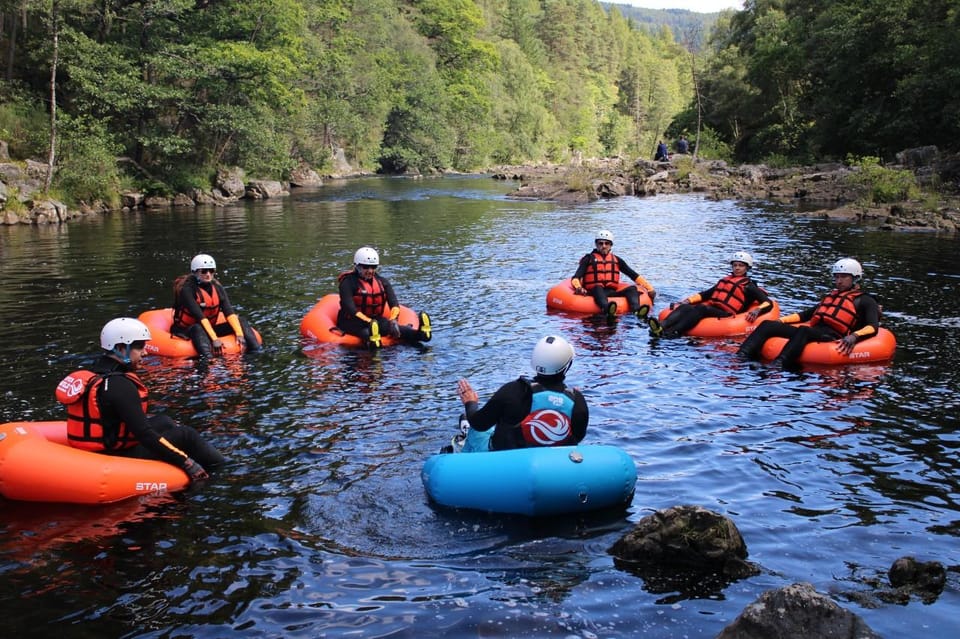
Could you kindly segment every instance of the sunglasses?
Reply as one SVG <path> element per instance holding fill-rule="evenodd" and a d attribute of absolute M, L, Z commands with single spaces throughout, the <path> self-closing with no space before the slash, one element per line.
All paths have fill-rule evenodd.
<path fill-rule="evenodd" d="M 612 245 L 612 241 L 604 240 L 596 240 L 597 244 L 604 246 L 607 245 Z"/>
<path fill-rule="evenodd" d="M 378 266 L 376 265 L 360 265 L 360 268 L 364 270 L 377 270 Z"/>
<path fill-rule="evenodd" d="M 215 274 L 217 270 L 213 269 L 205 268 L 198 269 L 199 274 Z"/>

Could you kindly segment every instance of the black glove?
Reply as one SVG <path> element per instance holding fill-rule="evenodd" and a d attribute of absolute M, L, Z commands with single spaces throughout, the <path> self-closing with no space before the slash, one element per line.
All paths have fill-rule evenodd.
<path fill-rule="evenodd" d="M 209 478 L 209 475 L 205 469 L 199 464 L 190 458 L 187 458 L 183 466 L 184 471 L 188 474 L 191 482 L 203 480 Z"/>
<path fill-rule="evenodd" d="M 223 345 L 221 340 L 217 339 L 212 341 L 212 349 L 214 354 L 219 355 L 223 355 Z"/>

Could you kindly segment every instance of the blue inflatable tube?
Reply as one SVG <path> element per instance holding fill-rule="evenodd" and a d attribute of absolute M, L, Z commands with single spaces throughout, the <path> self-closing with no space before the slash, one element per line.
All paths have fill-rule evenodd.
<path fill-rule="evenodd" d="M 613 508 L 627 508 L 632 501 L 637 477 L 636 467 L 631 457 L 619 448 L 605 445 L 547 447 L 485 452 L 436 454 L 427 459 L 422 470 L 421 478 L 429 497 L 436 503 L 444 506 L 532 516 L 546 516 Z"/>

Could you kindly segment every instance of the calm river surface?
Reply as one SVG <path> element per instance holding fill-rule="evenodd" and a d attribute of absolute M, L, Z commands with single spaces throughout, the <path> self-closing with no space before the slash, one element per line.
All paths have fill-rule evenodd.
<path fill-rule="evenodd" d="M 884 637 L 957 636 L 960 616 L 960 436 L 957 432 L 960 336 L 960 247 L 955 237 L 897 233 L 794 217 L 767 206 L 708 201 L 696 196 L 626 198 L 574 207 L 506 199 L 514 185 L 477 177 L 429 180 L 366 178 L 293 193 L 290 198 L 214 209 L 108 215 L 54 227 L 0 227 L 0 421 L 62 419 L 52 391 L 61 377 L 89 360 L 106 320 L 171 304 L 171 282 L 198 252 L 212 253 L 233 301 L 266 338 L 265 352 L 211 363 L 149 359 L 143 373 L 155 406 L 198 428 L 230 457 L 230 466 L 207 485 L 170 498 L 97 508 L 0 503 L 0 614 L 10 637 L 713 637 L 764 590 L 805 580 L 853 611 Z M 454 381 L 466 375 L 485 400 L 502 383 L 529 370 L 529 352 L 541 335 L 563 333 L 578 349 L 570 380 L 584 390 L 592 411 L 587 443 L 618 444 L 636 460 L 639 476 L 634 504 L 625 514 L 541 521 L 436 509 L 426 499 L 419 476 L 422 463 L 453 435 L 459 410 Z M 749 250 L 757 262 L 753 275 L 790 312 L 814 303 L 830 286 L 829 266 L 840 256 L 855 256 L 865 264 L 865 288 L 878 294 L 900 346 L 893 364 L 789 373 L 735 361 L 735 341 L 653 341 L 632 316 L 615 324 L 546 312 L 548 287 L 571 274 L 599 227 L 617 235 L 614 250 L 659 288 L 658 308 L 716 282 L 733 250 Z M 646 513 L 678 504 L 699 504 L 733 518 L 762 574 L 727 586 L 655 584 L 615 567 L 606 549 Z M 432 313 L 436 335 L 426 348 L 397 347 L 376 353 L 317 348 L 299 336 L 299 321 L 363 244 L 375 245 L 403 304 Z M 882 592 L 890 563 L 905 554 L 951 566 L 946 589 L 935 602 L 890 603 Z"/>

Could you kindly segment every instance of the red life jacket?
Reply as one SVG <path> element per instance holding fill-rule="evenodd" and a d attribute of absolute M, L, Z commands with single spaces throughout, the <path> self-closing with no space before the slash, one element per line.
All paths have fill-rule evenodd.
<path fill-rule="evenodd" d="M 861 295 L 863 291 L 853 290 L 841 293 L 834 289 L 819 304 L 810 320 L 811 326 L 822 322 L 842 336 L 850 334 L 856 327 L 858 318 L 855 299 Z"/>
<path fill-rule="evenodd" d="M 527 447 L 538 447 L 575 444 L 572 423 L 574 400 L 572 393 L 566 390 L 562 392 L 550 390 L 535 382 L 531 382 L 530 387 L 533 393 L 530 412 L 518 426 Z"/>
<path fill-rule="evenodd" d="M 195 288 L 195 298 L 203 313 L 203 317 L 216 324 L 221 308 L 221 304 L 216 284 L 212 284 L 209 293 L 197 284 Z M 195 277 L 193 274 L 181 276 L 174 285 L 175 295 L 175 302 L 174 325 L 184 327 L 192 326 L 198 321 L 188 312 L 186 307 L 179 304 L 179 292 L 186 278 Z"/>
<path fill-rule="evenodd" d="M 705 303 L 733 314 L 739 313 L 746 309 L 747 304 L 746 293 L 746 286 L 751 282 L 747 276 L 739 277 L 728 275 L 718 281 L 711 296 Z"/>
<path fill-rule="evenodd" d="M 358 287 L 353 296 L 354 303 L 358 311 L 372 318 L 379 317 L 383 315 L 387 300 L 386 291 L 380 280 L 379 276 L 375 275 L 370 281 L 357 277 Z M 338 277 L 338 281 L 342 281 L 346 277 L 356 272 L 354 271 L 348 271 L 343 273 Z"/>
<path fill-rule="evenodd" d="M 138 443 L 123 423 L 118 424 L 117 433 L 105 432 L 98 400 L 98 393 L 104 382 L 112 376 L 123 375 L 134 382 L 138 390 L 143 411 L 147 412 L 147 389 L 133 372 L 122 373 L 118 372 L 102 374 L 81 370 L 66 376 L 57 386 L 56 396 L 59 401 L 67 406 L 67 432 L 69 444 L 74 447 L 91 451 L 117 450 L 132 447 Z"/>
<path fill-rule="evenodd" d="M 605 288 L 615 288 L 619 285 L 620 277 L 619 261 L 615 255 L 611 252 L 606 257 L 594 250 L 591 254 L 592 258 L 586 269 L 582 282 L 582 288 L 589 289 L 599 285 Z"/>

